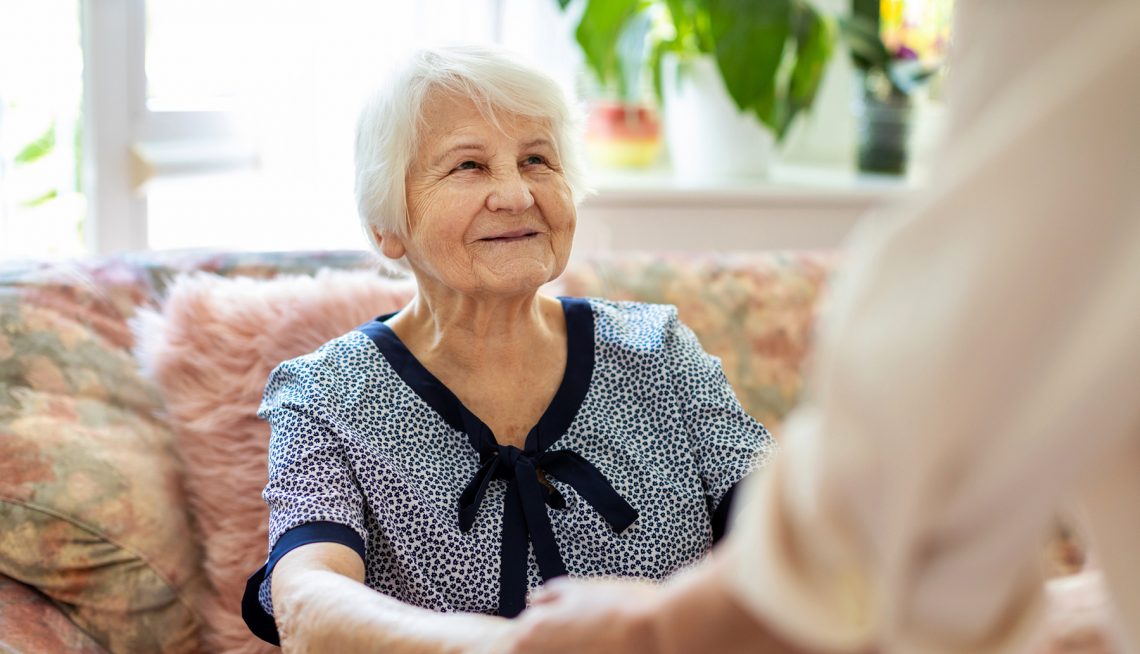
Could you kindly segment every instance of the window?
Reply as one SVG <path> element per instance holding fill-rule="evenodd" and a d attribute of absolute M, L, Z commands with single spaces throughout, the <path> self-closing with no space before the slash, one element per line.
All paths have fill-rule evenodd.
<path fill-rule="evenodd" d="M 131 234 L 146 233 L 145 242 L 121 242 L 121 248 L 215 247 L 240 249 L 357 248 L 366 245 L 358 225 L 352 191 L 352 145 L 356 111 L 384 63 L 400 53 L 424 43 L 455 41 L 497 42 L 520 51 L 570 84 L 576 54 L 567 25 L 554 2 L 490 0 L 393 3 L 356 0 L 316 3 L 305 0 L 130 0 L 128 10 L 146 12 L 144 37 L 145 81 L 134 121 L 128 131 L 136 175 L 130 181 L 146 202 L 137 207 Z M 561 42 L 549 34 L 560 31 L 566 35 Z"/>
<path fill-rule="evenodd" d="M 362 96 L 374 82 L 378 68 L 398 53 L 423 44 L 453 41 L 493 42 L 516 50 L 574 91 L 583 88 L 582 55 L 572 36 L 582 3 L 572 3 L 564 15 L 556 0 L 422 0 L 400 3 L 366 0 L 74 0 L 6 0 L 0 27 L 0 257 L 64 256 L 156 248 L 294 249 L 364 247 L 352 195 L 352 146 L 355 117 Z M 855 216 L 866 202 L 866 183 L 850 173 L 856 135 L 851 110 L 851 65 L 841 51 L 833 60 L 813 111 L 793 130 L 780 155 L 789 168 L 808 168 L 807 175 L 774 175 L 768 182 L 735 182 L 732 188 L 683 188 L 663 165 L 644 173 L 603 175 L 596 182 L 603 192 L 583 209 L 579 240 L 614 248 L 634 231 L 626 217 L 631 208 L 651 216 L 673 204 L 678 193 L 709 222 L 708 201 L 750 197 L 740 216 L 783 211 L 775 200 L 789 189 L 810 196 L 816 189 L 843 194 L 845 215 Z M 672 236 L 662 247 L 714 247 L 711 241 Z M 821 9 L 834 14 L 846 12 L 851 0 L 818 0 Z M 840 182 L 828 182 L 836 170 L 847 173 Z M 828 246 L 832 241 L 808 240 L 807 245 Z"/>
<path fill-rule="evenodd" d="M 82 140 L 80 109 L 82 90 L 82 56 L 80 47 L 78 3 L 74 0 L 37 0 L 35 2 L 5 2 L 0 28 L 0 258 L 73 256 L 84 251 L 81 228 L 87 205 L 80 189 L 79 159 Z"/>

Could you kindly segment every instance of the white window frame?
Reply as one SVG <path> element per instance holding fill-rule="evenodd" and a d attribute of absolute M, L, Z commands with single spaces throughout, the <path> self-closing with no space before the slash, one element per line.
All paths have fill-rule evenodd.
<path fill-rule="evenodd" d="M 84 112 L 83 183 L 88 205 L 85 233 L 89 254 L 102 255 L 149 249 L 146 180 L 162 175 L 258 165 L 258 150 L 240 137 L 235 116 L 223 110 L 163 111 L 148 108 L 146 72 L 146 0 L 80 0 L 84 72 Z M 651 173 L 635 183 L 617 179 L 602 183 L 601 193 L 582 206 L 578 252 L 635 249 L 759 249 L 775 247 L 835 247 L 866 208 L 906 188 L 906 183 L 873 184 L 845 174 L 838 181 L 810 172 L 785 181 L 773 180 L 737 189 L 713 188 L 679 189 L 668 173 Z M 801 148 L 804 152 L 849 158 L 844 151 L 849 129 L 814 134 Z M 500 38 L 506 0 L 491 0 L 495 37 Z M 845 78 L 829 81 L 830 92 L 847 93 Z M 660 230 L 663 212 L 670 213 L 669 229 Z M 833 103 L 835 110 L 844 113 L 844 103 Z M 756 220 L 765 221 L 765 229 L 756 229 Z M 838 6 L 845 0 L 820 0 Z M 661 238 L 646 238 L 648 232 Z"/>
<path fill-rule="evenodd" d="M 225 111 L 157 111 L 148 107 L 146 73 L 146 0 L 81 0 L 81 24 L 84 65 L 84 129 L 83 168 L 88 207 L 85 232 L 89 253 L 99 255 L 148 249 L 147 207 L 144 183 L 153 176 L 251 166 L 257 163 L 257 151 L 238 136 L 233 115 Z"/>

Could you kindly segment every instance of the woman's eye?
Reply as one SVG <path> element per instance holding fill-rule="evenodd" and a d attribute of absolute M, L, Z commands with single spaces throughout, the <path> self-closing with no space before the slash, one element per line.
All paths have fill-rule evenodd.
<path fill-rule="evenodd" d="M 455 170 L 474 170 L 478 168 L 478 164 L 476 162 L 468 160 L 461 163 L 455 167 Z"/>
<path fill-rule="evenodd" d="M 546 163 L 545 159 L 538 155 L 531 155 L 524 159 L 523 162 L 524 165 L 541 165 Z"/>

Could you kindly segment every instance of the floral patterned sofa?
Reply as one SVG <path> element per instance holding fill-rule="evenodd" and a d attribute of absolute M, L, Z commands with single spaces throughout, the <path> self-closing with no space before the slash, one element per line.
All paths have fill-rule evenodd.
<path fill-rule="evenodd" d="M 181 273 L 200 271 L 227 277 L 273 278 L 288 274 L 310 275 L 323 268 L 368 270 L 377 264 L 364 252 L 314 253 L 153 253 L 77 261 L 0 264 L 0 652 L 193 652 L 209 650 L 198 602 L 210 583 L 202 568 L 202 548 L 182 478 L 186 470 L 158 388 L 142 374 L 132 354 L 134 342 L 129 320 L 142 308 L 159 306 L 170 283 Z M 797 400 L 814 308 L 834 259 L 827 253 L 791 252 L 738 255 L 631 254 L 576 262 L 556 284 L 558 293 L 675 304 L 709 351 L 718 355 L 744 406 L 778 435 L 780 419 Z M 237 612 L 239 598 L 227 598 Z"/>

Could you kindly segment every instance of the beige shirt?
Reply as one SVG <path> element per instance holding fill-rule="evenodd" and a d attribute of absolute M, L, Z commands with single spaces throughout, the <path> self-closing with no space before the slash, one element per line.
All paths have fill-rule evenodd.
<path fill-rule="evenodd" d="M 1059 506 L 1074 499 L 1083 505 L 1099 560 L 1134 646 L 1140 645 L 1140 0 L 959 0 L 960 58 L 952 69 L 951 128 L 931 183 L 919 196 L 862 224 L 837 279 L 821 326 L 808 397 L 786 425 L 781 456 L 744 493 L 726 549 L 732 573 L 727 580 L 744 603 L 776 630 L 806 645 L 844 652 L 875 644 L 890 652 L 1012 652 L 1023 646 L 1040 613 L 1042 543 Z"/>

